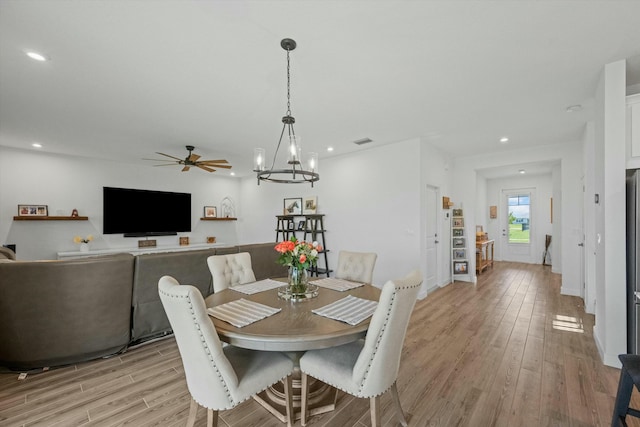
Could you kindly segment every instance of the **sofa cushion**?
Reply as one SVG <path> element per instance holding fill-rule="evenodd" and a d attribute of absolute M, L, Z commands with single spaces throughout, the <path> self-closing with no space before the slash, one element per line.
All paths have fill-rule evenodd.
<path fill-rule="evenodd" d="M 274 278 L 287 277 L 288 271 L 287 267 L 277 263 L 280 254 L 274 249 L 276 243 L 268 243 L 248 244 L 238 246 L 239 252 L 248 252 L 251 256 L 252 268 L 257 281 L 269 278 Z"/>

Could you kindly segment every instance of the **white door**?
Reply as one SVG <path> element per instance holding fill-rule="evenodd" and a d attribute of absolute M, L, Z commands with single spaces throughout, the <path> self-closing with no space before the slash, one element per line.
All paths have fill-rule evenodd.
<path fill-rule="evenodd" d="M 533 216 L 534 190 L 530 188 L 525 189 L 503 190 L 503 210 L 505 214 L 503 217 L 501 235 L 502 259 L 507 261 L 533 263 L 532 255 L 535 253 L 533 249 L 534 245 L 534 231 L 535 225 Z"/>
<path fill-rule="evenodd" d="M 426 270 L 425 279 L 426 289 L 432 289 L 438 285 L 438 245 L 441 239 L 438 235 L 438 220 L 439 216 L 438 203 L 438 187 L 427 186 L 426 197 Z"/>

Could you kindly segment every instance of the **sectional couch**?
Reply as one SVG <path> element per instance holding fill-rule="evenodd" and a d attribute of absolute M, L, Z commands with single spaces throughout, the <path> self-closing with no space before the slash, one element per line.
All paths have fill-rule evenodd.
<path fill-rule="evenodd" d="M 170 325 L 158 296 L 157 284 L 162 275 L 171 275 L 181 283 L 195 285 L 206 298 L 214 291 L 206 260 L 210 255 L 249 252 L 252 258 L 252 266 L 257 280 L 287 276 L 286 268 L 276 263 L 279 254 L 274 250 L 274 243 L 261 243 L 200 250 L 133 255 L 125 253 L 59 261 L 14 261 L 7 257 L 0 262 L 0 367 L 16 370 L 24 370 L 69 364 L 120 353 L 131 346 L 172 333 Z"/>

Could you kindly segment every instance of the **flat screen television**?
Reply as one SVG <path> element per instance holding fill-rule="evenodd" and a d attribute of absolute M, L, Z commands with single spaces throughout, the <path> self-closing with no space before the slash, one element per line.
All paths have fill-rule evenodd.
<path fill-rule="evenodd" d="M 173 235 L 178 233 L 191 231 L 191 193 L 183 193 L 145 190 L 107 187 L 103 187 L 103 215 L 104 221 L 103 234 L 122 234 L 126 237 Z"/>

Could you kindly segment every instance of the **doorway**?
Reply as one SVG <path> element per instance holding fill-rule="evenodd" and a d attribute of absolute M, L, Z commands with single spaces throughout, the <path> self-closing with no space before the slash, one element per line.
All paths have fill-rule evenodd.
<path fill-rule="evenodd" d="M 438 222 L 439 214 L 438 199 L 439 189 L 433 186 L 427 185 L 426 192 L 426 264 L 425 281 L 426 289 L 429 290 L 438 286 L 438 268 L 439 264 L 438 259 L 438 246 L 440 242 Z"/>
<path fill-rule="evenodd" d="M 535 189 L 529 188 L 521 189 L 503 190 L 503 209 L 504 215 L 502 215 L 501 234 L 502 259 L 506 261 L 531 263 L 534 252 L 535 220 L 534 215 Z"/>

